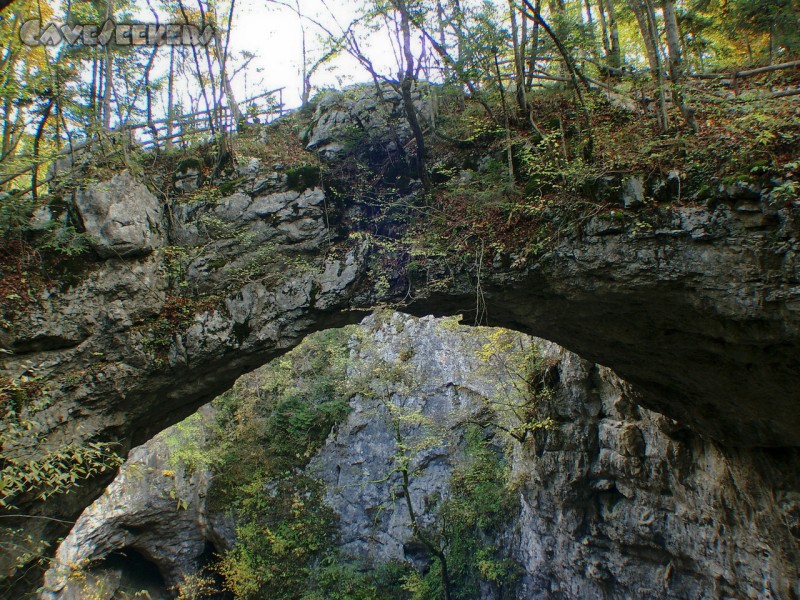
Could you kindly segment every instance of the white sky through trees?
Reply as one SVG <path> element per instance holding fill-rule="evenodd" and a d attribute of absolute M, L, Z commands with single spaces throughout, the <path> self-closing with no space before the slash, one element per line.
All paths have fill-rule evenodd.
<path fill-rule="evenodd" d="M 271 89 L 285 87 L 284 102 L 288 107 L 299 106 L 302 86 L 301 72 L 303 59 L 301 20 L 293 10 L 269 0 L 236 0 L 233 24 L 230 37 L 230 51 L 233 61 L 229 72 L 233 73 L 241 64 L 241 51 L 255 55 L 247 67 L 235 74 L 232 84 L 236 98 L 240 101 Z M 339 34 L 364 7 L 364 1 L 358 0 L 299 0 L 300 11 L 335 34 Z M 342 52 L 326 66 L 315 71 L 312 81 L 313 88 L 340 87 L 349 83 L 369 80 L 369 75 L 355 59 Z M 365 48 L 382 74 L 395 74 L 398 66 L 386 32 L 373 35 L 366 41 Z M 309 19 L 303 19 L 308 59 L 312 64 L 324 54 L 326 34 Z M 153 21 L 152 15 L 144 0 L 137 0 L 138 18 L 145 22 Z M 169 50 L 165 48 L 160 53 L 162 68 L 166 70 Z M 183 0 L 187 7 L 193 6 L 190 0 Z M 224 10 L 230 5 L 225 1 Z"/>

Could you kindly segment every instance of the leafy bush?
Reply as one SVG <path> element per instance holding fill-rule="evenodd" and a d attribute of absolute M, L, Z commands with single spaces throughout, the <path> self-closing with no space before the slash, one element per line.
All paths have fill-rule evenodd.
<path fill-rule="evenodd" d="M 382 600 L 400 600 L 407 597 L 403 589 L 403 583 L 411 570 L 407 564 L 394 562 L 377 565 L 362 565 L 349 562 L 337 555 L 330 555 L 324 559 L 314 573 L 308 589 L 301 595 L 301 600 L 374 600 L 378 597 Z"/>
<path fill-rule="evenodd" d="M 332 553 L 335 543 L 335 522 L 333 512 L 322 502 L 323 490 L 318 482 L 298 473 L 323 443 L 334 424 L 348 415 L 350 395 L 346 379 L 349 329 L 322 332 L 311 336 L 298 348 L 272 363 L 258 375 L 240 380 L 233 389 L 217 400 L 219 432 L 211 444 L 216 473 L 211 494 L 218 506 L 232 509 L 237 521 L 237 545 L 222 558 L 220 569 L 227 587 L 239 598 L 297 598 L 307 586 L 321 560 Z"/>
<path fill-rule="evenodd" d="M 0 238 L 23 240 L 34 244 L 38 251 L 50 251 L 58 255 L 67 256 L 74 256 L 82 254 L 88 251 L 90 247 L 88 234 L 79 231 L 69 218 L 53 219 L 40 223 L 34 223 L 34 213 L 40 208 L 48 208 L 45 204 L 25 196 L 11 195 L 0 199 Z"/>
<path fill-rule="evenodd" d="M 480 597 L 481 583 L 492 585 L 499 589 L 513 589 L 521 572 L 520 566 L 512 559 L 504 555 L 502 548 L 494 541 L 510 518 L 518 511 L 517 495 L 510 482 L 510 471 L 501 449 L 484 437 L 478 428 L 472 427 L 467 432 L 468 443 L 464 462 L 455 469 L 450 481 L 450 495 L 441 503 L 437 519 L 447 553 L 447 561 L 452 598 L 465 600 Z M 411 578 L 407 583 L 407 589 L 412 592 L 412 600 L 434 600 L 442 597 L 440 565 L 437 560 L 426 574 Z"/>
<path fill-rule="evenodd" d="M 15 500 L 28 494 L 43 500 L 54 495 L 67 492 L 80 485 L 81 481 L 118 466 L 123 461 L 113 450 L 113 444 L 98 442 L 89 442 L 82 444 L 69 442 L 55 447 L 48 447 L 48 441 L 37 416 L 50 405 L 51 400 L 41 381 L 37 379 L 12 380 L 7 378 L 0 378 L 0 447 L 4 451 L 0 463 L 0 508 L 14 508 Z"/>

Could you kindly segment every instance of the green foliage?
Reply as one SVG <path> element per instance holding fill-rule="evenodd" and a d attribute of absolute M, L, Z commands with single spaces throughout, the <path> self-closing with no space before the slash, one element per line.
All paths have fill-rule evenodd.
<path fill-rule="evenodd" d="M 188 473 L 192 473 L 213 468 L 215 461 L 215 456 L 206 443 L 207 433 L 203 416 L 199 413 L 195 413 L 169 429 L 169 434 L 165 439 L 170 455 L 170 465 L 173 469 L 182 468 Z"/>
<path fill-rule="evenodd" d="M 192 170 L 201 171 L 204 166 L 202 159 L 196 156 L 188 156 L 179 162 L 176 168 L 175 172 L 179 174 L 185 174 Z"/>
<path fill-rule="evenodd" d="M 288 188 L 297 191 L 303 191 L 307 189 L 313 188 L 319 185 L 321 181 L 321 169 L 319 165 L 313 164 L 303 164 L 299 166 L 286 170 L 287 184 Z"/>
<path fill-rule="evenodd" d="M 31 198 L 17 195 L 12 195 L 4 197 L 0 203 L 0 233 L 2 233 L 2 237 L 7 237 L 16 232 L 21 232 L 27 230 L 30 219 L 36 206 L 34 202 Z"/>
<path fill-rule="evenodd" d="M 213 204 L 221 202 L 223 198 L 223 195 L 218 185 L 207 184 L 195 190 L 184 198 L 181 199 L 182 202 L 193 204 Z"/>
<path fill-rule="evenodd" d="M 486 413 L 480 424 L 499 428 L 519 442 L 524 442 L 530 433 L 542 429 L 551 429 L 555 424 L 551 417 L 542 417 L 540 413 L 542 406 L 553 398 L 553 391 L 548 380 L 548 369 L 554 365 L 541 350 L 517 333 L 502 329 L 490 329 L 486 335 L 485 342 L 478 351 L 477 356 L 485 366 L 483 371 L 488 381 L 494 381 L 495 397 L 489 400 Z"/>
<path fill-rule="evenodd" d="M 200 572 L 202 573 L 188 575 L 183 578 L 178 584 L 170 590 L 176 594 L 176 600 L 204 600 L 208 598 L 216 597 L 219 592 L 216 580 L 211 573 Z"/>
<path fill-rule="evenodd" d="M 430 526 L 423 526 L 417 514 L 408 508 L 413 534 L 431 553 L 432 562 L 424 573 L 408 572 L 404 579 L 403 588 L 413 600 L 431 600 L 443 597 L 446 585 L 451 598 L 479 598 L 481 583 L 513 590 L 520 568 L 493 542 L 517 508 L 517 495 L 510 482 L 510 470 L 503 456 L 502 446 L 490 443 L 483 432 L 489 431 L 493 423 L 480 423 L 481 427 L 469 425 L 465 434 L 464 457 L 456 463 L 450 482 L 450 494 L 437 505 L 435 522 Z M 417 381 L 413 365 L 401 359 L 412 349 L 397 348 L 398 361 L 375 360 L 368 365 L 368 387 L 363 390 L 364 395 L 376 398 L 395 436 L 395 451 L 386 480 L 395 475 L 399 477 L 404 495 L 411 494 L 411 484 L 420 471 L 419 458 L 435 447 L 450 447 L 449 454 L 458 455 L 457 442 L 443 425 L 423 413 L 422 408 L 396 404 L 392 399 L 413 395 Z M 529 347 L 514 348 L 522 338 L 506 330 L 491 330 L 479 352 L 480 359 L 503 372 L 496 379 L 510 380 L 531 375 L 535 355 Z M 442 333 L 457 330 L 458 316 L 439 324 Z M 550 422 L 530 421 L 517 428 L 529 431 L 535 428 L 550 426 Z M 520 408 L 517 399 L 508 400 L 511 410 Z M 526 384 L 519 395 L 527 400 L 529 388 Z M 513 382 L 504 386 L 514 391 L 519 383 Z M 447 577 L 444 570 L 444 561 L 447 565 Z M 507 404 L 498 400 L 492 404 Z"/>
<path fill-rule="evenodd" d="M 359 565 L 345 560 L 334 554 L 325 558 L 314 572 L 308 588 L 300 595 L 301 600 L 374 600 L 378 598 L 382 600 L 401 600 L 407 597 L 401 585 L 412 569 L 406 564 L 394 562 L 377 565 Z"/>
<path fill-rule="evenodd" d="M 211 443 L 216 473 L 212 495 L 219 506 L 233 510 L 237 520 L 237 545 L 223 557 L 221 571 L 229 589 L 241 598 L 297 598 L 323 557 L 332 552 L 335 539 L 334 516 L 322 501 L 322 491 L 319 483 L 297 472 L 320 447 L 333 426 L 349 412 L 349 390 L 346 378 L 349 329 L 328 331 L 310 336 L 301 346 L 268 366 L 257 379 L 242 380 L 230 391 L 217 400 L 220 429 Z"/>
<path fill-rule="evenodd" d="M 35 211 L 40 208 L 47 208 L 46 205 L 27 196 L 11 195 L 0 199 L 0 237 L 7 239 L 14 238 L 27 241 L 35 245 L 39 251 L 51 252 L 57 255 L 70 257 L 83 254 L 90 249 L 89 238 L 86 233 L 81 232 L 67 219 L 54 219 L 38 224 L 33 224 L 33 216 Z"/>
<path fill-rule="evenodd" d="M 210 241 L 235 238 L 235 237 L 247 234 L 235 223 L 210 214 L 203 214 L 198 221 L 198 229 L 206 234 Z M 242 242 L 247 243 L 249 239 L 243 239 Z"/>
<path fill-rule="evenodd" d="M 48 541 L 39 538 L 24 529 L 8 528 L 0 525 L 0 549 L 6 556 L 12 557 L 15 569 L 22 569 L 37 563 L 41 565 L 46 564 L 48 559 L 47 552 L 51 545 Z"/>
<path fill-rule="evenodd" d="M 733 0 L 729 9 L 736 26 L 752 35 L 761 36 L 769 35 L 769 39 L 764 42 L 767 46 L 764 53 L 772 54 L 777 49 L 795 55 L 800 51 L 800 35 L 797 30 L 796 24 L 800 18 L 800 6 L 792 0 Z"/>
<path fill-rule="evenodd" d="M 212 307 L 218 299 L 213 296 L 198 298 L 192 298 L 182 295 L 170 294 L 166 297 L 159 314 L 153 321 L 147 324 L 147 335 L 143 341 L 144 348 L 152 353 L 155 360 L 163 362 L 166 354 L 174 342 L 174 337 L 189 327 L 194 321 L 197 314 Z"/>
<path fill-rule="evenodd" d="M 518 495 L 510 482 L 510 469 L 505 460 L 502 449 L 486 439 L 478 428 L 472 427 L 466 433 L 467 444 L 464 461 L 456 466 L 450 481 L 450 494 L 440 505 L 437 516 L 437 522 L 446 552 L 452 598 L 466 600 L 480 597 L 481 582 L 495 586 L 497 590 L 513 590 L 521 570 L 517 563 L 505 555 L 501 546 L 494 541 L 507 523 L 518 510 Z M 412 576 L 405 585 L 414 600 L 433 600 L 443 597 L 441 566 L 436 560 L 427 574 Z"/>
<path fill-rule="evenodd" d="M 0 463 L 0 508 L 13 508 L 17 499 L 30 495 L 42 500 L 78 487 L 81 481 L 121 465 L 122 460 L 113 450 L 113 444 L 98 442 L 49 444 L 40 421 L 42 411 L 50 406 L 51 399 L 41 380 L 25 378 L 18 381 L 0 377 L 0 409 L 2 416 L 0 423 L 0 447 L 4 451 Z"/>
<path fill-rule="evenodd" d="M 226 586 L 240 599 L 273 598 L 277 600 L 296 598 L 298 590 L 303 589 L 313 569 L 315 560 L 335 543 L 333 512 L 322 501 L 323 490 L 319 484 L 304 476 L 292 475 L 277 479 L 267 477 L 254 479 L 249 482 L 250 495 L 240 506 L 238 513 L 241 524 L 237 525 L 237 544 L 221 559 L 220 572 L 225 579 Z"/>
<path fill-rule="evenodd" d="M 493 586 L 500 594 L 515 589 L 520 567 L 504 553 L 496 541 L 518 509 L 518 497 L 504 453 L 512 438 L 503 438 L 495 423 L 468 424 L 465 433 L 455 436 L 415 405 L 399 405 L 390 399 L 410 396 L 417 385 L 413 346 L 397 348 L 396 360 L 373 358 L 367 364 L 352 361 L 370 347 L 374 331 L 349 328 L 311 335 L 296 349 L 242 380 L 215 402 L 217 413 L 214 425 L 204 426 L 200 417 L 190 418 L 175 429 L 167 440 L 176 468 L 209 468 L 215 473 L 209 496 L 212 510 L 231 510 L 237 525 L 237 545 L 223 556 L 217 568 L 227 588 L 238 598 L 365 600 L 374 598 L 432 600 L 443 597 L 442 556 L 448 564 L 451 597 L 458 600 L 479 597 L 482 586 Z M 419 459 L 434 447 L 449 446 L 455 461 L 448 497 L 431 502 L 432 523 L 413 520 L 415 535 L 433 550 L 430 564 L 421 572 L 404 563 L 362 564 L 338 554 L 335 516 L 323 501 L 324 487 L 301 471 L 324 442 L 332 427 L 347 415 L 352 394 L 376 399 L 376 418 L 385 418 L 395 436 L 395 453 L 384 477 L 412 482 L 423 468 Z M 515 409 L 522 406 L 547 364 L 539 353 L 510 331 L 474 329 L 483 341 L 477 352 L 490 377 L 497 377 L 497 398 L 489 404 L 497 423 L 515 422 L 518 432 L 532 430 L 531 420 L 526 427 L 501 414 L 507 402 Z M 442 335 L 459 331 L 458 316 L 438 324 Z M 377 328 L 387 323 L 378 317 Z M 398 501 L 392 494 L 387 503 Z M 407 510 L 401 501 L 398 510 Z"/>
<path fill-rule="evenodd" d="M 800 196 L 800 183 L 795 179 L 789 179 L 772 189 L 770 200 L 771 204 L 778 206 L 797 200 Z"/>

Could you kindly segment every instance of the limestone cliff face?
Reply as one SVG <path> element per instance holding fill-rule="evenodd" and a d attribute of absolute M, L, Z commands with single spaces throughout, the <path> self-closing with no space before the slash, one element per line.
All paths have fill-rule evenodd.
<path fill-rule="evenodd" d="M 557 371 L 558 389 L 539 414 L 552 417 L 557 425 L 522 443 L 508 441 L 514 476 L 520 479 L 520 507 L 502 538 L 508 553 L 525 571 L 516 593 L 522 598 L 700 598 L 704 597 L 791 598 L 800 594 L 800 462 L 797 455 L 757 450 L 731 450 L 704 439 L 669 418 L 640 407 L 635 390 L 607 368 L 597 366 L 552 343 L 520 337 L 520 342 L 540 347 Z M 375 418 L 375 399 L 355 398 L 352 413 L 309 466 L 327 483 L 327 499 L 340 517 L 344 550 L 366 558 L 414 559 L 416 549 L 402 498 L 386 505 L 396 481 L 366 484 L 382 479 L 396 449 L 386 422 Z M 514 376 L 502 371 L 488 372 L 478 357 L 483 339 L 464 327 L 448 331 L 439 321 L 396 316 L 377 328 L 375 345 L 358 357 L 366 367 L 378 356 L 394 361 L 403 348 L 413 348 L 409 367 L 423 384 L 392 401 L 401 406 L 418 406 L 425 415 L 456 433 L 489 402 L 497 401 L 499 389 Z M 449 474 L 458 459 L 459 443 L 432 447 L 418 457 L 412 495 L 419 511 L 429 515 L 439 496 L 447 496 Z"/>
<path fill-rule="evenodd" d="M 210 547 L 226 550 L 232 542 L 231 526 L 222 515 L 208 515 L 206 509 L 210 473 L 204 470 L 190 472 L 174 458 L 168 440 L 172 432 L 168 429 L 145 444 L 132 450 L 117 476 L 100 497 L 85 510 L 57 551 L 53 565 L 45 577 L 43 599 L 80 600 L 102 591 L 110 598 L 117 597 L 124 579 L 119 572 L 136 571 L 126 554 L 132 551 L 157 567 L 163 583 L 161 593 L 167 595 L 167 588 L 177 586 L 186 575 L 196 573 L 202 565 Z M 118 569 L 108 568 L 109 557 L 117 556 Z M 206 419 L 214 418 L 209 407 L 201 410 Z M 137 589 L 127 590 L 133 594 Z"/>
<path fill-rule="evenodd" d="M 796 455 L 760 450 L 733 450 L 704 439 L 669 418 L 642 408 L 633 389 L 608 369 L 593 364 L 551 343 L 517 335 L 509 347 L 541 352 L 549 369 L 553 391 L 538 408 L 538 416 L 553 418 L 553 426 L 518 442 L 496 430 L 495 442 L 508 456 L 517 503 L 497 539 L 504 555 L 518 563 L 522 573 L 513 590 L 503 592 L 519 598 L 795 598 L 800 592 L 800 461 Z M 351 414 L 332 433 L 305 471 L 325 482 L 325 501 L 338 516 L 342 553 L 373 564 L 392 560 L 409 561 L 422 568 L 430 558 L 414 536 L 396 468 L 397 443 L 388 406 L 417 415 L 403 430 L 404 441 L 410 445 L 434 425 L 438 438 L 414 453 L 409 494 L 423 526 L 435 527 L 437 511 L 450 492 L 450 476 L 464 461 L 465 423 L 485 417 L 513 386 L 514 373 L 487 366 L 481 354 L 490 338 L 487 331 L 453 325 L 453 321 L 395 315 L 367 318 L 361 326 L 365 341 L 352 343 L 350 376 L 368 376 L 374 394 L 353 397 Z M 120 477 L 82 517 L 56 556 L 63 562 L 102 557 L 110 551 L 133 547 L 154 562 L 169 581 L 194 572 L 204 537 L 219 545 L 220 532 L 206 523 L 225 523 L 219 515 L 201 518 L 206 479 L 180 480 L 180 497 L 191 498 L 188 508 L 178 509 L 166 496 L 163 474 L 133 480 L 129 474 L 162 453 L 163 442 L 158 439 L 133 452 Z M 399 365 L 411 378 L 387 384 L 376 366 Z M 509 597 L 488 584 L 482 591 L 483 599 Z M 58 571 L 48 574 L 50 584 L 58 583 Z M 69 598 L 63 591 L 46 598 Z M 502 412 L 493 419 L 503 424 Z"/>
<path fill-rule="evenodd" d="M 363 236 L 350 236 L 355 223 L 369 224 L 375 210 L 312 184 L 296 186 L 284 165 L 266 165 L 253 160 L 240 168 L 235 191 L 219 199 L 194 196 L 160 207 L 126 175 L 86 188 L 74 198 L 87 230 L 97 232 L 95 254 L 67 284 L 50 283 L 0 337 L 10 354 L 2 354 L 2 372 L 13 378 L 32 374 L 49 382 L 54 403 L 37 417 L 52 446 L 87 439 L 117 440 L 123 450 L 146 440 L 228 388 L 236 378 L 294 347 L 310 332 L 359 320 L 364 310 L 384 302 L 402 302 L 412 314 L 454 314 L 474 310 L 478 280 L 490 323 L 551 339 L 587 359 L 609 367 L 637 389 L 641 404 L 691 427 L 695 435 L 722 442 L 735 455 L 740 447 L 796 448 L 800 417 L 800 275 L 798 271 L 798 202 L 773 207 L 769 188 L 722 187 L 708 205 L 686 204 L 676 195 L 642 227 L 619 213 L 630 195 L 612 198 L 617 206 L 585 220 L 580 231 L 566 235 L 537 259 L 526 262 L 506 253 L 486 258 L 481 268 L 432 263 L 426 277 L 376 273 L 383 259 Z M 332 104 L 338 116 L 325 120 L 325 105 L 310 124 L 313 139 L 334 151 L 335 160 L 347 160 L 342 120 L 365 121 L 359 111 L 341 110 L 343 99 Z M 71 519 L 105 483 L 99 479 L 66 501 L 23 502 L 22 512 Z M 36 529 L 35 535 L 54 540 L 64 529 L 53 521 L 24 519 L 7 525 Z M 363 101 L 358 110 L 376 110 Z"/>

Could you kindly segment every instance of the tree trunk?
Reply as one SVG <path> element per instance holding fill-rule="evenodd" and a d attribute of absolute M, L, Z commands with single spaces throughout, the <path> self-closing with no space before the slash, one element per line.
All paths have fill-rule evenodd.
<path fill-rule="evenodd" d="M 215 56 L 220 67 L 220 73 L 221 85 L 223 89 L 231 112 L 231 116 L 233 120 L 233 129 L 235 130 L 241 119 L 241 114 L 237 103 L 227 74 L 226 61 L 220 54 L 217 44 L 215 44 L 214 47 Z"/>
<path fill-rule="evenodd" d="M 649 67 L 653 74 L 659 69 L 659 62 L 657 45 L 654 42 L 647 13 L 647 9 L 642 0 L 628 0 L 629 5 L 636 19 L 646 51 Z"/>
<path fill-rule="evenodd" d="M 228 29 L 224 48 L 221 55 L 219 47 L 220 43 L 219 37 L 214 47 L 214 51 L 220 70 L 221 85 L 224 89 L 231 112 L 231 116 L 233 120 L 233 128 L 236 129 L 241 119 L 241 114 L 228 76 L 227 67 L 227 62 L 230 36 L 235 4 L 235 0 L 231 0 L 228 18 Z"/>
<path fill-rule="evenodd" d="M 526 87 L 529 92 L 532 88 L 533 80 L 533 75 L 536 69 L 536 65 L 538 58 L 539 36 L 539 21 L 533 18 L 533 27 L 532 38 L 530 47 L 530 51 L 527 58 L 528 63 Z M 540 0 L 535 0 L 534 11 L 540 11 Z"/>
<path fill-rule="evenodd" d="M 533 12 L 533 16 L 553 41 L 564 62 L 577 97 L 585 122 L 586 142 L 583 149 L 584 156 L 588 163 L 592 161 L 594 142 L 592 120 L 581 91 L 580 82 L 584 85 L 586 89 L 590 91 L 590 84 L 588 80 L 578 68 L 574 62 L 572 56 L 559 38 L 542 16 L 537 6 L 532 5 L 530 0 L 523 0 L 526 7 Z"/>
<path fill-rule="evenodd" d="M 775 22 L 774 18 L 770 21 L 769 36 L 769 60 L 768 64 L 772 65 L 775 52 Z"/>
<path fill-rule="evenodd" d="M 446 49 L 447 47 L 445 28 L 445 17 L 444 8 L 441 0 L 437 0 L 436 7 L 437 24 L 439 43 L 442 48 Z M 443 73 L 443 78 L 445 83 L 449 83 L 452 78 L 452 69 L 447 61 L 442 61 Z"/>
<path fill-rule="evenodd" d="M 528 75 L 526 69 L 526 62 L 528 54 L 528 43 L 529 39 L 528 32 L 528 25 L 530 20 L 524 11 L 520 9 L 519 12 L 521 19 L 520 48 L 520 59 L 522 62 L 522 69 L 524 77 L 524 80 L 519 84 L 525 86 Z M 526 87 L 524 91 L 528 91 Z"/>
<path fill-rule="evenodd" d="M 588 91 L 590 88 L 590 83 L 578 68 L 573 59 L 571 54 L 565 46 L 556 32 L 550 27 L 541 14 L 537 4 L 535 7 L 529 0 L 523 0 L 526 7 L 533 12 L 533 16 L 545 31 L 554 43 L 564 62 L 571 79 L 580 103 L 585 107 L 578 80 L 584 85 Z"/>
<path fill-rule="evenodd" d="M 195 45 L 191 45 L 192 54 L 194 59 L 197 80 L 206 109 L 206 115 L 209 123 L 209 127 L 213 136 L 216 132 L 216 125 L 212 109 L 212 103 L 209 101 L 201 70 L 199 58 Z M 190 24 L 190 20 L 187 14 L 182 0 L 178 0 L 178 6 L 183 17 L 185 24 Z"/>
<path fill-rule="evenodd" d="M 89 109 L 89 121 L 88 126 L 96 122 L 97 114 L 96 110 L 98 93 L 98 71 L 99 69 L 98 60 L 95 52 L 93 50 L 92 69 L 92 74 L 88 101 Z"/>
<path fill-rule="evenodd" d="M 113 65 L 110 52 L 109 43 L 104 47 L 105 55 L 105 76 L 103 102 L 103 126 L 106 131 L 109 131 L 111 127 L 111 97 L 113 86 Z M 106 21 L 110 20 L 113 16 L 112 0 L 108 0 L 106 6 Z"/>
<path fill-rule="evenodd" d="M 683 91 L 683 81 L 684 75 L 683 70 L 682 39 L 677 20 L 674 4 L 672 0 L 662 0 L 662 6 L 664 18 L 669 59 L 669 70 L 673 99 L 688 126 L 696 133 L 698 129 L 694 116 L 694 110 L 688 107 L 685 103 Z"/>
<path fill-rule="evenodd" d="M 414 22 L 415 26 L 421 33 L 431 44 L 434 49 L 444 62 L 451 66 L 462 84 L 466 86 L 469 91 L 471 96 L 479 102 L 482 106 L 491 120 L 497 124 L 497 120 L 493 112 L 491 107 L 481 93 L 459 65 L 457 61 L 452 58 L 445 48 L 443 48 L 424 26 L 418 23 Z"/>
<path fill-rule="evenodd" d="M 411 46 L 410 19 L 409 12 L 404 0 L 392 0 L 400 15 L 403 50 L 405 61 L 405 69 L 400 84 L 405 113 L 417 145 L 416 160 L 417 173 L 426 190 L 431 190 L 432 184 L 426 169 L 426 146 L 423 133 L 413 101 L 412 89 L 415 77 L 414 72 L 414 59 Z"/>
<path fill-rule="evenodd" d="M 602 43 L 603 45 L 605 60 L 607 64 L 611 65 L 611 61 L 612 61 L 610 44 L 608 32 L 608 26 L 606 18 L 605 11 L 603 4 L 603 0 L 598 0 L 598 13 L 601 26 Z"/>
<path fill-rule="evenodd" d="M 0 157 L 5 158 L 9 153 L 11 145 L 12 126 L 11 113 L 12 113 L 11 106 L 11 99 L 7 95 L 4 99 L 4 119 L 2 139 L 2 149 L 0 153 Z"/>
<path fill-rule="evenodd" d="M 610 42 L 610 50 L 609 63 L 612 68 L 617 69 L 621 68 L 622 64 L 619 34 L 614 5 L 614 0 L 605 0 L 605 5 L 608 12 L 608 23 Z"/>
<path fill-rule="evenodd" d="M 31 177 L 31 191 L 34 202 L 38 201 L 38 196 L 37 192 L 38 184 L 38 171 L 39 167 L 38 163 L 40 142 L 44 131 L 45 126 L 49 118 L 54 105 L 54 98 L 51 97 L 49 100 L 35 134 L 33 146 L 33 161 L 34 165 Z"/>
<path fill-rule="evenodd" d="M 221 102 L 224 91 L 221 84 L 219 94 L 217 92 L 217 87 L 213 69 L 213 64 L 210 51 L 207 44 L 204 48 L 206 60 L 207 72 L 208 81 L 211 87 L 212 108 L 219 129 L 223 129 L 224 125 L 222 121 L 221 106 Z M 196 0 L 201 17 L 201 29 L 205 28 L 207 24 L 206 15 L 203 5 L 203 0 Z M 214 46 L 215 52 L 218 51 L 218 41 Z"/>
<path fill-rule="evenodd" d="M 591 5 L 590 0 L 585 0 L 585 6 L 587 21 L 588 29 L 590 33 L 591 53 L 593 56 L 597 56 L 597 45 L 596 41 L 597 33 L 595 28 Z"/>
<path fill-rule="evenodd" d="M 456 31 L 457 45 L 457 60 L 459 61 L 463 60 L 464 52 L 463 52 L 465 43 L 464 38 L 464 16 L 460 1 L 461 0 L 453 0 L 454 14 L 454 27 Z"/>
<path fill-rule="evenodd" d="M 494 59 L 501 99 L 501 105 L 503 110 L 506 141 L 507 160 L 508 168 L 509 186 L 514 187 L 515 179 L 513 164 L 513 153 L 508 109 L 499 64 L 498 56 L 495 52 Z"/>
<path fill-rule="evenodd" d="M 678 25 L 674 4 L 672 0 L 662 0 L 662 5 L 665 27 L 667 44 L 669 56 L 669 71 L 671 79 L 675 82 L 679 82 L 682 78 L 682 50 L 681 37 Z"/>
<path fill-rule="evenodd" d="M 147 121 L 153 140 L 155 147 L 155 151 L 158 152 L 159 150 L 157 130 L 154 121 L 152 106 L 152 92 L 150 84 L 150 69 L 152 65 L 152 61 L 146 69 L 144 75 L 144 81 L 146 97 L 146 115 Z"/>
<path fill-rule="evenodd" d="M 295 0 L 295 12 L 298 17 L 300 28 L 302 51 L 302 71 L 301 106 L 306 106 L 310 99 L 311 87 L 310 80 L 308 56 L 306 37 L 306 31 L 299 3 L 299 0 Z"/>
<path fill-rule="evenodd" d="M 14 121 L 12 117 L 12 99 L 10 94 L 6 94 L 3 101 L 3 121 L 2 146 L 0 149 L 0 159 L 4 159 L 10 153 L 12 136 L 14 127 Z M 13 52 L 9 47 L 0 66 L 0 73 L 5 74 L 2 84 L 6 89 L 13 85 L 14 81 L 16 58 L 17 54 Z"/>
<path fill-rule="evenodd" d="M 525 115 L 527 112 L 527 100 L 525 92 L 525 72 L 523 51 L 524 45 L 521 43 L 517 18 L 517 7 L 514 0 L 508 0 L 509 13 L 511 25 L 515 72 L 516 76 L 515 83 L 515 91 L 517 104 L 521 114 Z M 502 88 L 502 81 L 499 82 Z"/>
<path fill-rule="evenodd" d="M 590 0 L 585 0 L 585 7 L 587 19 L 587 23 L 589 27 L 591 34 L 593 45 L 594 47 L 594 44 L 596 33 L 594 25 L 594 21 L 591 7 Z"/>
<path fill-rule="evenodd" d="M 174 87 L 174 56 L 175 50 L 174 46 L 170 46 L 170 58 L 168 78 L 167 105 L 167 124 L 166 122 L 167 138 L 165 141 L 165 150 L 172 150 L 173 126 L 173 109 Z"/>
<path fill-rule="evenodd" d="M 104 69 L 104 82 L 102 108 L 102 122 L 104 130 L 109 131 L 111 127 L 111 103 L 113 83 L 113 65 L 108 46 L 105 50 Z"/>
<path fill-rule="evenodd" d="M 629 0 L 629 4 L 636 18 L 647 53 L 652 78 L 655 85 L 658 98 L 658 119 L 660 130 L 665 131 L 669 128 L 664 79 L 659 50 L 659 44 L 654 11 L 652 5 L 649 0 Z"/>
<path fill-rule="evenodd" d="M 408 464 L 408 458 L 404 456 L 400 460 L 402 461 L 398 469 L 402 478 L 402 486 L 406 505 L 413 534 L 429 551 L 434 556 L 439 559 L 442 571 L 441 576 L 443 591 L 443 600 L 450 600 L 451 596 L 451 585 L 446 556 L 443 548 L 432 541 L 425 533 L 420 526 L 418 518 L 415 511 L 411 497 L 411 491 L 410 478 Z M 403 447 L 403 438 L 401 433 L 400 424 L 395 421 L 393 425 L 395 432 L 395 440 L 398 448 Z"/>

